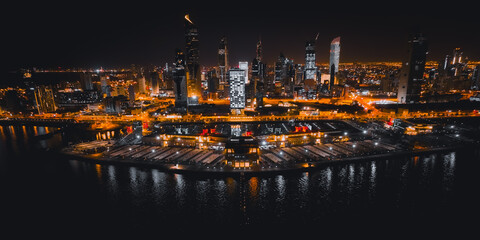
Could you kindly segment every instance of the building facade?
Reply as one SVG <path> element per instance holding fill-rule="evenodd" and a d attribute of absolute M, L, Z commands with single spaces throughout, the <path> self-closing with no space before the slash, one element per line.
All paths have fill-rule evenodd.
<path fill-rule="evenodd" d="M 185 17 L 185 39 L 186 43 L 185 48 L 185 63 L 187 86 L 188 102 L 192 104 L 198 104 L 198 98 L 202 96 L 201 83 L 201 72 L 199 60 L 199 36 L 197 27 L 190 19 L 188 13 Z"/>
<path fill-rule="evenodd" d="M 243 111 L 245 107 L 245 71 L 241 69 L 236 68 L 232 68 L 229 72 L 230 92 L 230 108 L 232 112 L 232 114 L 237 114 L 235 115 L 243 114 Z"/>
<path fill-rule="evenodd" d="M 398 90 L 397 95 L 397 99 L 399 103 L 411 103 L 419 101 L 421 90 L 421 85 L 423 81 L 423 76 L 425 68 L 426 58 L 428 47 L 426 38 L 421 34 L 416 34 L 412 36 L 408 42 L 408 47 L 405 61 L 403 61 L 400 72 Z"/>
<path fill-rule="evenodd" d="M 304 69 L 305 73 L 304 75 L 304 79 L 312 80 L 316 81 L 317 73 L 316 60 L 315 45 L 315 41 L 307 41 L 305 47 L 305 65 Z"/>
<path fill-rule="evenodd" d="M 225 85 L 228 81 L 227 74 L 228 68 L 229 70 L 228 53 L 227 39 L 225 36 L 220 39 L 220 42 L 218 52 L 218 60 L 219 72 L 218 76 L 219 78 L 220 84 Z"/>
<path fill-rule="evenodd" d="M 340 54 L 340 37 L 336 37 L 338 38 L 333 39 L 330 46 L 330 65 L 329 63 L 330 71 L 330 90 L 333 85 L 338 84 L 336 83 L 336 79 L 335 77 L 338 71 Z"/>
<path fill-rule="evenodd" d="M 175 99 L 175 108 L 181 111 L 186 111 L 187 105 L 187 96 L 188 98 L 187 90 L 187 86 L 185 66 L 185 58 L 184 54 L 181 50 L 177 49 L 176 51 L 174 67 L 173 72 L 174 87 Z"/>

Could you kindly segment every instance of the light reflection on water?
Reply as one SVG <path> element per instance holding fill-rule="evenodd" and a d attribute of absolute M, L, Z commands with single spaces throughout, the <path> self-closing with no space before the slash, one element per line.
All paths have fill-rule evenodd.
<path fill-rule="evenodd" d="M 352 211 L 359 211 L 363 213 L 380 212 L 384 210 L 414 212 L 430 205 L 445 205 L 451 202 L 452 196 L 457 186 L 458 153 L 435 154 L 419 157 L 361 162 L 327 166 L 308 172 L 240 177 L 210 176 L 162 172 L 156 169 L 147 169 L 134 167 L 99 165 L 73 160 L 68 161 L 65 166 L 59 167 L 57 171 L 66 172 L 81 184 L 89 183 L 88 188 L 97 189 L 101 194 L 91 193 L 98 200 L 104 201 L 115 212 L 125 213 L 128 217 L 145 224 L 147 220 L 142 220 L 146 213 L 153 224 L 169 222 L 179 223 L 232 224 L 256 224 L 291 222 L 316 221 L 342 215 Z M 10 144 L 13 138 L 6 136 L 8 131 L 14 131 L 19 138 L 25 134 L 33 134 L 46 131 L 40 127 L 31 130 L 27 127 L 25 131 L 2 127 L 1 137 Z M 13 150 L 24 151 L 30 146 L 12 146 Z M 44 146 L 52 146 L 49 139 L 44 141 Z M 16 142 L 26 143 L 23 139 Z"/>

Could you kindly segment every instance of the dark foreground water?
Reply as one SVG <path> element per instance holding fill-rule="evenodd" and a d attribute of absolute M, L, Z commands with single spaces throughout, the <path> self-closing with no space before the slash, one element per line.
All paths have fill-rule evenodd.
<path fill-rule="evenodd" d="M 68 239 L 85 233 L 93 237 L 103 234 L 114 236 L 129 233 L 137 234 L 150 233 L 158 239 L 168 233 L 181 234 L 196 233 L 197 237 L 223 233 L 226 239 L 241 234 L 251 235 L 253 230 L 274 234 L 293 233 L 309 233 L 318 234 L 316 238 L 325 237 L 327 233 L 337 237 L 345 234 L 357 236 L 370 236 L 380 233 L 388 239 L 403 234 L 407 237 L 417 236 L 419 232 L 428 239 L 449 234 L 457 237 L 476 232 L 478 226 L 479 182 L 479 150 L 471 149 L 411 158 L 389 159 L 368 162 L 328 166 L 310 172 L 237 177 L 166 173 L 155 169 L 145 169 L 133 167 L 104 166 L 63 158 L 52 152 L 43 152 L 36 149 L 58 147 L 62 141 L 62 135 L 58 134 L 47 140 L 30 140 L 30 130 L 11 132 L 5 128 L 0 138 L 1 220 L 0 230 L 20 234 L 61 235 Z"/>

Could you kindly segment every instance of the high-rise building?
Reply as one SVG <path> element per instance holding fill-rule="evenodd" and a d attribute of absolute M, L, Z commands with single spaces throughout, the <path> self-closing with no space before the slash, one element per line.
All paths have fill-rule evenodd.
<path fill-rule="evenodd" d="M 87 72 L 83 72 L 81 75 L 81 82 L 83 90 L 89 91 L 93 90 L 93 86 L 91 73 Z"/>
<path fill-rule="evenodd" d="M 131 107 L 135 106 L 134 105 L 135 99 L 135 90 L 134 85 L 129 85 L 128 88 L 129 105 Z"/>
<path fill-rule="evenodd" d="M 143 76 L 138 76 L 140 77 L 136 80 L 138 81 L 139 94 L 145 94 L 146 92 L 146 80 L 144 76 L 142 75 Z"/>
<path fill-rule="evenodd" d="M 316 60 L 315 45 L 315 41 L 311 40 L 313 41 L 307 41 L 305 47 L 305 68 L 304 66 L 305 75 L 304 73 L 305 80 L 312 80 L 316 81 L 317 74 Z"/>
<path fill-rule="evenodd" d="M 189 104 L 198 103 L 198 98 L 202 96 L 201 83 L 201 72 L 199 60 L 199 36 L 197 27 L 190 19 L 188 13 L 185 17 L 185 35 L 186 45 L 185 50 L 186 50 L 185 54 L 187 86 L 187 92 L 189 100 Z"/>
<path fill-rule="evenodd" d="M 330 68 L 334 68 L 334 72 L 336 73 L 338 72 L 340 53 L 340 37 L 336 37 L 336 38 L 332 40 L 330 47 Z"/>
<path fill-rule="evenodd" d="M 232 114 L 242 114 L 246 104 L 244 103 L 246 102 L 245 97 L 245 74 L 244 70 L 237 68 L 233 68 L 229 70 L 230 93 L 230 108 L 232 112 Z"/>
<path fill-rule="evenodd" d="M 149 73 L 150 77 L 150 81 L 151 95 L 157 96 L 159 94 L 160 76 L 159 72 L 155 71 L 152 71 Z"/>
<path fill-rule="evenodd" d="M 333 86 L 335 83 L 335 78 L 337 72 L 338 72 L 340 53 L 340 37 L 336 37 L 338 38 L 333 39 L 330 46 L 330 86 Z"/>
<path fill-rule="evenodd" d="M 450 68 L 451 64 L 451 60 L 452 60 L 450 55 L 446 55 L 443 66 L 443 70 L 446 70 Z"/>
<path fill-rule="evenodd" d="M 207 90 L 209 97 L 213 99 L 216 98 L 216 95 L 219 83 L 219 78 L 218 78 L 215 70 L 214 69 L 208 72 L 207 73 L 207 82 L 208 82 L 207 86 Z"/>
<path fill-rule="evenodd" d="M 241 69 L 245 71 L 245 83 L 248 84 L 249 84 L 249 77 L 248 79 L 249 71 L 249 65 L 247 61 L 242 61 L 240 62 L 239 63 L 239 69 Z"/>
<path fill-rule="evenodd" d="M 462 63 L 462 60 L 463 52 L 460 51 L 460 48 L 455 48 L 452 55 L 453 57 L 452 61 L 452 65 L 454 65 L 458 63 Z"/>
<path fill-rule="evenodd" d="M 263 48 L 261 39 L 258 40 L 256 47 L 256 55 L 251 64 L 252 74 L 251 72 L 252 80 L 251 78 L 252 83 L 250 83 L 250 92 L 251 106 L 253 106 L 253 99 L 256 99 L 256 107 L 259 108 L 263 107 L 263 96 L 265 89 L 266 64 L 262 62 L 263 60 Z"/>
<path fill-rule="evenodd" d="M 44 86 L 39 86 L 35 88 L 34 96 L 35 94 L 35 101 L 38 112 L 40 114 L 51 112 L 55 112 L 57 108 L 55 103 L 54 96 L 52 88 Z"/>
<path fill-rule="evenodd" d="M 99 74 L 100 74 L 100 82 L 102 94 L 105 98 L 105 96 L 107 97 L 111 96 L 110 88 L 109 83 L 109 77 L 104 74 L 102 70 Z"/>
<path fill-rule="evenodd" d="M 173 71 L 172 67 L 167 64 L 169 63 L 166 63 L 165 67 L 162 69 L 161 74 L 161 81 L 162 83 L 160 89 L 163 90 L 169 90 L 173 89 L 173 84 L 174 86 L 173 79 Z"/>
<path fill-rule="evenodd" d="M 460 48 L 455 48 L 453 52 L 453 57 L 452 62 L 453 70 L 452 68 L 453 74 L 456 78 L 457 77 L 461 75 L 463 73 L 466 66 L 466 60 L 463 56 L 463 52 L 460 51 Z"/>
<path fill-rule="evenodd" d="M 218 56 L 219 76 L 220 84 L 224 84 L 228 82 L 227 74 L 228 68 L 229 70 L 228 53 L 227 39 L 225 36 L 221 38 L 218 51 Z"/>
<path fill-rule="evenodd" d="M 185 62 L 185 58 L 184 54 L 181 50 L 177 49 L 176 52 L 174 67 L 173 72 L 174 87 L 175 99 L 175 107 L 181 111 L 186 111 L 187 105 L 187 84 L 186 79 Z"/>
<path fill-rule="evenodd" d="M 474 90 L 479 90 L 480 88 L 480 65 L 477 65 L 474 69 L 472 75 L 472 87 L 470 87 Z"/>
<path fill-rule="evenodd" d="M 426 60 L 426 56 L 428 52 L 428 47 L 426 38 L 422 34 L 418 33 L 411 36 L 408 42 L 408 49 L 406 54 L 406 58 L 403 62 L 400 72 L 398 89 L 397 98 L 399 103 L 410 103 L 415 102 L 419 100 L 425 67 Z"/>
<path fill-rule="evenodd" d="M 274 76 L 275 92 L 276 95 L 286 96 L 288 97 L 293 96 L 293 88 L 295 73 L 295 67 L 292 60 L 287 58 L 281 53 L 275 64 Z"/>
<path fill-rule="evenodd" d="M 126 101 L 126 96 L 116 96 L 114 97 L 107 97 L 103 99 L 103 101 L 105 113 L 112 114 L 117 114 L 122 113 L 122 112 L 124 108 L 124 104 Z"/>
<path fill-rule="evenodd" d="M 263 60 L 263 48 L 261 39 L 259 39 L 258 43 L 257 41 L 256 50 L 256 59 L 258 62 L 262 62 Z"/>

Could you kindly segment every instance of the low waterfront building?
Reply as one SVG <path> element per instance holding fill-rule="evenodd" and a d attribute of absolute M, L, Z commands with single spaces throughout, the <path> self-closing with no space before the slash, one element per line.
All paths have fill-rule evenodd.
<path fill-rule="evenodd" d="M 250 136 L 242 136 L 240 137 L 233 137 L 228 140 L 225 145 L 225 151 L 226 165 L 231 166 L 237 168 L 248 168 L 254 166 L 258 164 L 259 154 L 259 148 L 257 140 Z"/>

